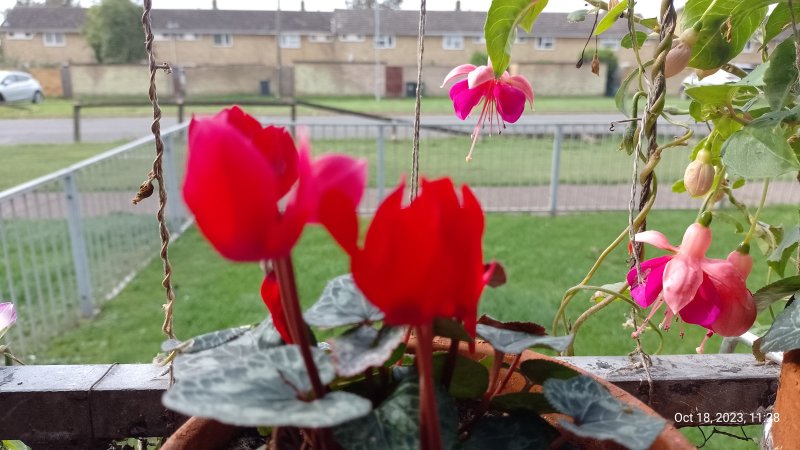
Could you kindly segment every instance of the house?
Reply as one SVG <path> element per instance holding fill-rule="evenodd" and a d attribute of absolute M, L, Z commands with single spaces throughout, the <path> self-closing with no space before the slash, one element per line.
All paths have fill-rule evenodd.
<path fill-rule="evenodd" d="M 7 11 L 5 20 L 0 28 L 2 32 L 0 44 L 3 49 L 4 58 L 12 64 L 25 67 L 33 65 L 57 65 L 71 63 L 90 63 L 95 61 L 94 53 L 82 34 L 82 30 L 85 19 L 85 9 L 72 7 L 16 7 Z"/>

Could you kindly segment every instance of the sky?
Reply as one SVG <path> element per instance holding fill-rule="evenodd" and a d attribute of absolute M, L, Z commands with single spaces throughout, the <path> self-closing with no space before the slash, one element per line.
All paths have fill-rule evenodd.
<path fill-rule="evenodd" d="M 275 9 L 279 3 L 282 10 L 299 10 L 301 0 L 217 0 L 218 8 L 223 9 L 242 9 L 246 10 L 263 9 Z M 154 8 L 173 9 L 210 9 L 213 0 L 153 0 Z M 328 11 L 339 8 L 345 8 L 346 0 L 305 0 L 306 11 Z M 581 0 L 551 0 L 544 11 L 551 12 L 568 12 L 583 8 L 586 4 Z M 661 0 L 640 0 L 637 5 L 637 10 L 641 10 L 642 14 L 653 16 L 657 13 Z M 483 11 L 487 10 L 491 0 L 461 0 L 462 10 Z M 427 0 L 427 6 L 428 10 L 452 10 L 455 6 L 455 0 Z M 414 0 L 403 0 L 403 9 L 419 9 L 419 1 Z M 0 0 L 0 10 L 5 10 L 14 6 L 16 0 Z M 87 7 L 99 2 L 99 0 L 79 0 L 82 6 Z M 676 6 L 684 4 L 686 0 L 675 0 Z"/>

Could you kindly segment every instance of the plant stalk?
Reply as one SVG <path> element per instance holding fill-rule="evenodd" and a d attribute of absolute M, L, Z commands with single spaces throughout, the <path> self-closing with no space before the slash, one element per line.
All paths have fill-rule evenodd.
<path fill-rule="evenodd" d="M 420 445 L 422 450 L 441 450 L 440 428 L 436 398 L 436 389 L 433 379 L 432 357 L 433 353 L 432 343 L 433 337 L 432 324 L 427 324 L 416 327 L 417 336 L 416 361 L 419 377 L 420 411 Z"/>

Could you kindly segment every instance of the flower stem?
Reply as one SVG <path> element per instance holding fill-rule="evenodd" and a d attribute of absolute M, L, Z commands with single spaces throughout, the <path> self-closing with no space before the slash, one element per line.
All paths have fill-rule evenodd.
<path fill-rule="evenodd" d="M 427 324 L 416 327 L 418 342 L 416 353 L 416 362 L 419 374 L 420 414 L 420 449 L 425 450 L 441 450 L 440 428 L 436 398 L 436 390 L 433 379 L 432 361 L 433 351 L 432 345 L 433 335 L 432 324 Z"/>
<path fill-rule="evenodd" d="M 754 234 L 759 217 L 765 203 L 769 187 L 770 179 L 765 179 L 763 187 L 762 194 L 758 208 L 754 216 L 750 220 L 751 224 L 749 229 L 743 241 L 744 244 L 749 244 L 751 239 Z"/>
<path fill-rule="evenodd" d="M 290 335 L 294 343 L 298 345 L 307 370 L 315 397 L 320 398 L 324 396 L 325 392 L 310 350 L 310 342 L 306 324 L 303 319 L 299 302 L 291 257 L 286 257 L 274 260 L 274 268 L 278 281 L 282 305 L 285 313 Z"/>
<path fill-rule="evenodd" d="M 458 355 L 460 340 L 453 338 L 451 339 L 442 375 L 442 383 L 445 388 L 449 389 L 453 376 Z"/>

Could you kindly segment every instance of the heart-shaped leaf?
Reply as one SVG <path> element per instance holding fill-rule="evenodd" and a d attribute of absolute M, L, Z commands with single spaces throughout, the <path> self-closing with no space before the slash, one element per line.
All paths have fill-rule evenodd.
<path fill-rule="evenodd" d="M 458 355 L 455 361 L 452 377 L 448 391 L 450 395 L 457 399 L 476 399 L 481 397 L 485 393 L 488 388 L 489 380 L 489 373 L 486 367 L 474 360 L 460 355 Z M 434 379 L 441 380 L 447 358 L 447 354 L 443 353 L 438 353 L 433 357 Z"/>
<path fill-rule="evenodd" d="M 492 409 L 507 412 L 513 412 L 521 410 L 527 410 L 535 412 L 538 414 L 547 414 L 557 412 L 548 402 L 542 393 L 522 392 L 516 392 L 502 395 L 494 396 L 490 403 Z"/>
<path fill-rule="evenodd" d="M 648 450 L 665 426 L 666 420 L 649 415 L 638 409 L 622 403 L 611 395 L 606 388 L 588 376 L 578 376 L 563 380 L 552 378 L 544 382 L 544 394 L 549 403 L 562 413 L 572 416 L 576 422 L 559 421 L 560 425 L 568 431 L 579 436 L 603 440 L 611 440 L 631 450 Z"/>
<path fill-rule="evenodd" d="M 753 294 L 753 299 L 756 304 L 758 311 L 762 311 L 766 309 L 772 304 L 777 301 L 788 297 L 800 291 L 800 276 L 794 276 L 779 280 L 763 287 Z"/>
<path fill-rule="evenodd" d="M 546 335 L 543 327 L 532 323 L 513 322 L 505 323 L 497 321 L 488 316 L 484 316 L 478 321 L 477 334 L 490 343 L 496 350 L 511 354 L 519 354 L 529 347 L 547 348 L 561 352 L 567 349 L 572 340 L 572 335 L 554 337 Z"/>
<path fill-rule="evenodd" d="M 628 6 L 628 0 L 622 0 L 615 6 L 607 12 L 604 16 L 599 22 L 595 28 L 594 35 L 599 35 L 610 28 L 617 21 Z"/>
<path fill-rule="evenodd" d="M 322 328 L 330 328 L 358 324 L 370 324 L 383 319 L 383 313 L 368 301 L 355 284 L 350 273 L 335 278 L 327 284 L 318 301 L 304 313 L 304 319 L 310 325 Z"/>
<path fill-rule="evenodd" d="M 649 35 L 647 33 L 640 31 L 635 31 L 635 40 L 631 38 L 631 33 L 627 34 L 622 38 L 621 42 L 621 46 L 628 49 L 632 49 L 635 42 L 636 48 L 641 48 L 647 40 Z"/>
<path fill-rule="evenodd" d="M 794 350 L 800 348 L 800 306 L 798 301 L 792 301 L 788 305 L 775 320 L 767 333 L 763 336 L 760 348 L 762 353 L 785 351 L 783 352 Z"/>
<path fill-rule="evenodd" d="M 370 326 L 362 326 L 346 333 L 341 336 L 331 340 L 331 353 L 336 373 L 344 377 L 349 377 L 359 374 L 371 367 L 381 366 L 392 356 L 393 352 L 402 342 L 406 329 L 402 327 L 384 327 L 379 331 Z"/>
<path fill-rule="evenodd" d="M 321 398 L 309 401 L 299 398 L 311 390 L 311 384 L 298 346 L 288 345 L 273 348 L 263 351 L 250 351 L 245 355 L 231 360 L 216 370 L 206 370 L 181 379 L 164 394 L 163 402 L 166 407 L 186 415 L 212 418 L 221 422 L 241 426 L 262 426 L 327 427 L 334 426 L 367 415 L 371 409 L 371 401 L 356 395 L 339 391 L 331 392 Z M 314 348 L 312 354 L 322 382 L 326 384 L 333 380 L 335 374 L 330 359 L 324 352 Z"/>
<path fill-rule="evenodd" d="M 543 359 L 533 359 L 524 361 L 520 365 L 520 370 L 532 383 L 541 384 L 549 378 L 566 379 L 580 375 L 580 373 L 567 365 Z"/>
<path fill-rule="evenodd" d="M 785 268 L 788 261 L 794 252 L 800 242 L 800 227 L 796 227 L 784 234 L 779 244 L 772 253 L 768 256 L 767 261 L 770 267 L 772 267 L 780 276 L 784 275 Z"/>
<path fill-rule="evenodd" d="M 760 127 L 746 126 L 741 130 L 733 133 L 723 145 L 722 150 L 723 161 L 731 173 L 746 178 L 754 179 L 775 177 L 791 171 L 800 170 L 800 162 L 783 136 L 782 130 L 778 127 Z"/>
<path fill-rule="evenodd" d="M 466 450 L 516 449 L 523 450 L 548 449 L 553 441 L 561 434 L 537 414 L 525 412 L 518 412 L 512 415 L 497 417 L 485 417 L 477 423 L 466 440 L 462 445 L 461 449 Z"/>

